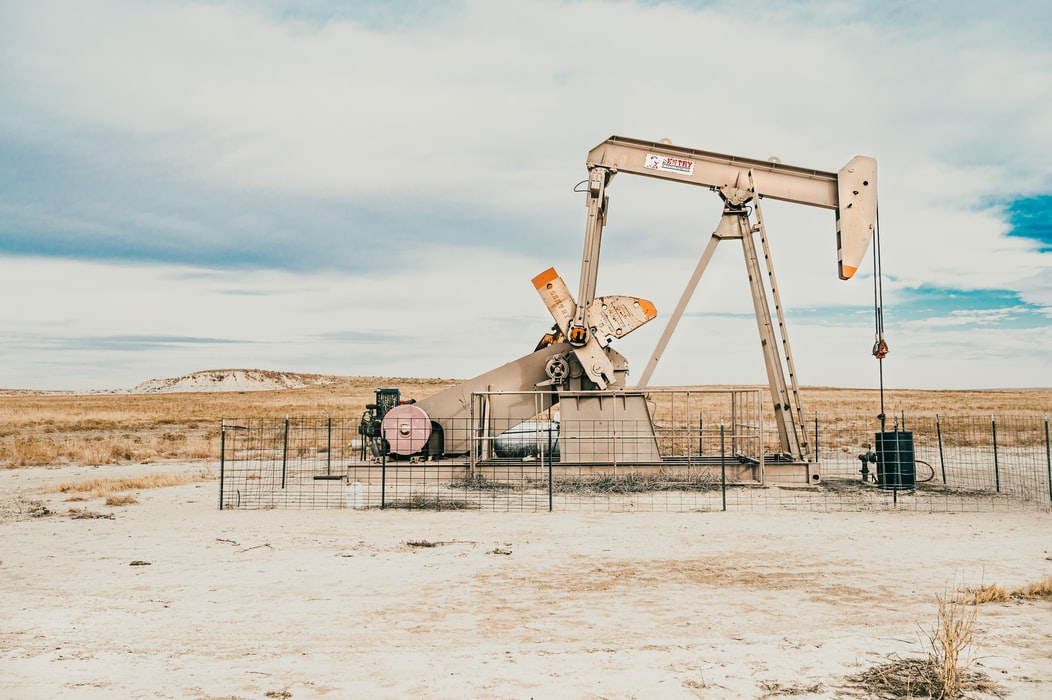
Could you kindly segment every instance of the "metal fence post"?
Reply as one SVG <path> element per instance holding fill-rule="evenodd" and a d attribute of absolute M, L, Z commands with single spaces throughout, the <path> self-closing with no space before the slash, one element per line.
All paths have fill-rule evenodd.
<path fill-rule="evenodd" d="M 382 455 L 381 460 L 381 510 L 385 509 L 386 501 L 386 480 L 387 448 L 386 440 L 381 436 Z"/>
<path fill-rule="evenodd" d="M 699 449 L 698 454 L 700 458 L 704 453 L 704 421 L 703 412 L 699 412 Z"/>
<path fill-rule="evenodd" d="M 468 465 L 469 472 L 468 477 L 472 480 L 476 479 L 477 467 L 477 449 L 478 443 L 476 438 L 480 432 L 476 428 L 476 403 L 480 400 L 477 392 L 473 392 L 470 399 L 470 404 L 468 429 L 469 467 Z"/>
<path fill-rule="evenodd" d="M 902 483 L 900 441 L 900 431 L 896 423 L 894 435 L 895 465 L 893 480 L 894 481 L 892 490 L 893 500 L 893 504 L 897 507 L 898 503 L 897 494 Z M 902 416 L 903 432 L 905 428 L 904 411 Z M 888 474 L 886 470 L 885 474 L 886 478 Z"/>
<path fill-rule="evenodd" d="M 287 465 L 288 449 L 289 427 L 289 417 L 287 413 L 285 420 L 284 429 L 284 438 L 282 464 L 282 473 L 281 488 L 285 489 L 286 485 Z"/>
<path fill-rule="evenodd" d="M 224 504 L 224 483 L 225 461 L 225 444 L 226 434 L 225 419 L 222 419 L 221 424 L 220 466 L 219 473 L 220 478 L 219 497 L 219 510 L 223 510 Z M 1046 436 L 1047 434 L 1047 417 L 1046 419 Z"/>
<path fill-rule="evenodd" d="M 991 418 L 994 462 L 995 482 L 996 492 L 1001 493 L 998 455 L 998 449 L 996 423 L 996 415 L 992 413 Z"/>
<path fill-rule="evenodd" d="M 726 486 L 726 471 L 725 448 L 725 430 L 723 422 L 721 420 L 720 429 L 721 455 L 721 480 L 722 502 L 722 510 L 727 511 Z"/>
<path fill-rule="evenodd" d="M 1044 418 L 1044 422 L 1046 442 L 1046 460 L 1050 502 L 1052 502 L 1052 445 L 1050 445 L 1049 419 L 1047 413 Z"/>
<path fill-rule="evenodd" d="M 819 453 L 819 412 L 815 410 L 815 429 L 814 433 L 815 437 L 814 448 L 814 460 L 817 464 L 820 460 Z"/>
<path fill-rule="evenodd" d="M 548 426 L 547 430 L 548 436 L 548 513 L 552 512 L 554 508 L 552 500 L 553 487 L 551 481 L 554 476 L 554 470 L 551 465 L 555 458 L 554 454 L 551 447 L 551 406 L 548 406 Z"/>
<path fill-rule="evenodd" d="M 547 436 L 547 455 L 548 477 L 548 498 L 549 512 L 553 512 L 553 463 L 554 457 L 553 453 L 552 436 L 551 408 L 549 407 L 548 411 Z"/>
<path fill-rule="evenodd" d="M 947 483 L 946 471 L 943 451 L 943 447 L 940 418 L 938 414 L 936 414 L 936 421 L 937 437 L 941 472 L 944 485 L 948 484 Z"/>
<path fill-rule="evenodd" d="M 328 412 L 328 419 L 327 452 L 327 475 L 331 475 L 332 433 L 332 419 L 331 412 Z"/>

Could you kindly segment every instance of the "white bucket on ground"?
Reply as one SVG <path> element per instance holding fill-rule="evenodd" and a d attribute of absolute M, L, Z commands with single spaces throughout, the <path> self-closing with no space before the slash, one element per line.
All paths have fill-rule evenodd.
<path fill-rule="evenodd" d="M 359 482 L 353 482 L 347 486 L 345 495 L 347 507 L 357 509 L 365 507 L 366 503 L 366 487 Z"/>

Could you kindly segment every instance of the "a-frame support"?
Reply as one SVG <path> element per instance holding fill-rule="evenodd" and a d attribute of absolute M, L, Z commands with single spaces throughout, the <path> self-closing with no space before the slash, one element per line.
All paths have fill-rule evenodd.
<path fill-rule="evenodd" d="M 725 186 L 717 189 L 724 201 L 724 210 L 720 221 L 698 263 L 636 387 L 641 390 L 647 386 L 654 370 L 700 281 L 720 241 L 737 239 L 741 241 L 773 407 L 781 452 L 793 462 L 812 462 L 811 448 L 806 438 L 798 384 L 788 334 L 762 215 L 750 174 L 749 188 Z M 767 275 L 761 267 L 754 237 L 759 234 Z M 770 306 L 773 299 L 777 318 L 777 336 Z M 756 215 L 756 224 L 750 221 L 750 204 Z"/>

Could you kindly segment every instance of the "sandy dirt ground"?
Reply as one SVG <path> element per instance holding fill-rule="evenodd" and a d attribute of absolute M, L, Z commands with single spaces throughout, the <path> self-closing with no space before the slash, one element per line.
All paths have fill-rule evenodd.
<path fill-rule="evenodd" d="M 216 481 L 136 492 L 139 503 L 117 507 L 40 492 L 47 483 L 164 471 L 200 471 L 201 465 L 0 470 L 0 698 L 23 698 L 811 698 L 869 697 L 845 679 L 894 658 L 925 655 L 928 632 L 937 620 L 936 594 L 994 583 L 1010 588 L 1052 574 L 1052 515 L 1046 512 L 1000 513 L 867 512 L 535 513 L 365 511 L 219 511 Z M 987 674 L 1009 698 L 1052 698 L 1052 603 L 1046 600 L 981 605 L 973 667 Z M 70 508 L 113 517 L 73 518 Z"/>

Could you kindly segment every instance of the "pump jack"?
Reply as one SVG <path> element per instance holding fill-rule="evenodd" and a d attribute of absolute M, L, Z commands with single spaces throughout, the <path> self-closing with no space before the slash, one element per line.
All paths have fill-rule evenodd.
<path fill-rule="evenodd" d="M 556 323 L 535 352 L 420 401 L 414 406 L 392 410 L 383 423 L 393 453 L 413 454 L 425 447 L 429 455 L 467 453 L 472 447 L 473 432 L 468 421 L 474 394 L 486 393 L 485 420 L 525 420 L 559 402 L 565 438 L 590 437 L 584 434 L 566 435 L 566 429 L 588 432 L 584 425 L 619 420 L 652 427 L 649 435 L 634 442 L 630 455 L 615 446 L 599 457 L 621 464 L 661 462 L 644 391 L 720 241 L 741 241 L 781 449 L 781 468 L 767 471 L 771 481 L 812 484 L 820 479 L 813 451 L 804 432 L 799 388 L 760 203 L 762 197 L 834 210 L 839 278 L 851 279 L 865 256 L 876 227 L 876 160 L 858 155 L 836 173 L 679 147 L 665 141 L 655 142 L 612 136 L 588 152 L 586 202 L 588 211 L 579 288 L 576 300 L 553 268 L 542 272 L 532 281 Z M 653 303 L 633 296 L 595 296 L 602 234 L 607 219 L 609 183 L 620 172 L 704 187 L 718 194 L 724 202 L 723 213 L 637 384 L 629 390 L 625 382 L 629 363 L 611 345 L 657 316 Z M 569 463 L 581 457 L 573 452 L 574 441 L 563 439 L 560 460 Z M 762 270 L 755 238 L 759 238 L 766 270 Z M 420 420 L 428 423 L 426 435 L 418 429 Z M 770 307 L 772 299 L 777 319 L 772 319 Z M 414 436 L 400 442 L 399 434 Z"/>

